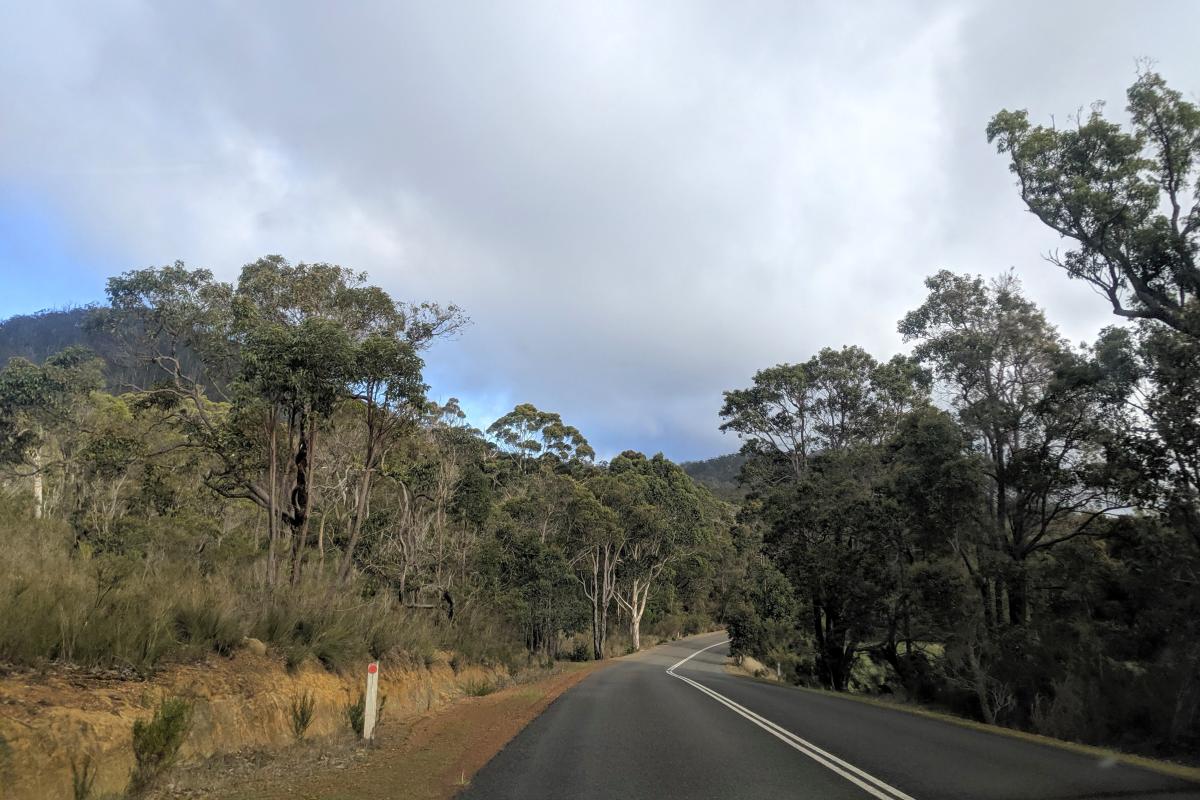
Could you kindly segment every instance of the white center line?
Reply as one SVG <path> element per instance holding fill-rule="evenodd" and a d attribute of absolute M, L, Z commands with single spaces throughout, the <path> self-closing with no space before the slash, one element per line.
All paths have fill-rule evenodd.
<path fill-rule="evenodd" d="M 668 674 L 690 685 L 719 702 L 818 763 L 845 778 L 879 800 L 915 800 L 911 796 L 839 758 L 750 710 L 710 688 L 674 671 L 701 653 L 727 643 L 727 639 L 696 651 L 665 670 Z"/>

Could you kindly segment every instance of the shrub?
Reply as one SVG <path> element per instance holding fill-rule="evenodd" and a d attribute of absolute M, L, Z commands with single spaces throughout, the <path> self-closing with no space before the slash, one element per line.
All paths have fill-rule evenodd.
<path fill-rule="evenodd" d="M 297 742 L 302 740 L 314 717 L 315 705 L 315 700 L 307 690 L 302 696 L 293 699 L 290 711 L 292 729 L 294 737 Z"/>
<path fill-rule="evenodd" d="M 23 665 L 57 660 L 87 667 L 125 667 L 144 673 L 154 669 L 166 656 L 192 649 L 195 636 L 217 636 L 220 625 L 201 635 L 198 624 L 185 614 L 183 632 L 179 626 L 180 598 L 213 594 L 193 565 L 171 562 L 158 556 L 91 555 L 87 547 L 72 550 L 73 537 L 64 524 L 25 521 L 0 530 L 5 546 L 0 549 L 0 584 L 7 588 L 0 595 L 0 660 Z"/>
<path fill-rule="evenodd" d="M 73 758 L 71 762 L 72 786 L 74 800 L 89 800 L 92 795 L 97 772 L 96 766 L 90 754 L 83 756 L 82 761 L 76 762 Z"/>
<path fill-rule="evenodd" d="M 129 792 L 135 794 L 145 791 L 168 769 L 174 764 L 179 750 L 191 727 L 193 707 L 189 701 L 179 697 L 163 698 L 150 721 L 137 720 L 133 725 L 132 740 L 136 764 L 129 785 Z"/>
<path fill-rule="evenodd" d="M 175 611 L 174 621 L 176 634 L 180 642 L 192 645 L 202 651 L 212 651 L 225 656 L 231 656 L 242 639 L 242 628 L 235 611 L 227 601 L 215 600 L 211 597 L 194 597 L 183 600 Z"/>
<path fill-rule="evenodd" d="M 251 626 L 252 635 L 272 645 L 284 655 L 289 667 L 294 668 L 311 656 L 330 670 L 344 672 L 368 656 L 379 658 L 401 644 L 406 620 L 391 597 L 386 595 L 366 598 L 320 576 L 303 582 L 297 587 L 278 590 L 250 607 L 256 616 Z"/>
<path fill-rule="evenodd" d="M 485 604 L 460 608 L 451 621 L 442 611 L 405 609 L 391 592 L 379 591 L 366 580 L 345 585 L 329 574 L 307 574 L 298 586 L 268 590 L 262 584 L 262 558 L 254 552 L 251 539 L 228 538 L 225 549 L 196 560 L 194 548 L 179 552 L 179 543 L 163 529 L 141 549 L 116 553 L 77 543 L 70 527 L 61 521 L 6 518 L 0 513 L 0 629 L 0 662 L 32 666 L 55 660 L 84 667 L 132 669 L 145 675 L 169 660 L 195 660 L 213 652 L 231 656 L 246 634 L 267 644 L 293 667 L 312 657 L 331 670 L 346 671 L 366 658 L 407 657 L 414 666 L 432 666 L 437 650 L 454 650 L 459 671 L 466 664 L 508 665 L 514 672 L 525 663 L 522 632 Z M 217 565 L 209 558 L 229 559 Z"/>
<path fill-rule="evenodd" d="M 359 737 L 363 735 L 365 716 L 365 695 L 360 692 L 357 699 L 352 703 L 346 706 L 347 717 L 352 731 Z M 378 698 L 376 713 L 376 729 L 378 729 L 383 719 L 383 713 L 387 700 L 387 695 L 381 693 Z"/>
<path fill-rule="evenodd" d="M 463 689 L 466 694 L 473 697 L 479 697 L 488 695 L 496 691 L 498 687 L 493 682 L 486 680 L 472 680 L 465 683 Z"/>

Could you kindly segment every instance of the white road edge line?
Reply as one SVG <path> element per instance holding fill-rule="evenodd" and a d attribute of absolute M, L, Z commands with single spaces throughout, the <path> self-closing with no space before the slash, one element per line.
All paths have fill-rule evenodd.
<path fill-rule="evenodd" d="M 702 684 L 675 672 L 675 670 L 701 653 L 727 643 L 727 639 L 696 651 L 665 670 L 667 674 L 679 679 L 711 697 L 823 766 L 840 775 L 879 800 L 915 800 L 911 796 L 835 756 Z"/>

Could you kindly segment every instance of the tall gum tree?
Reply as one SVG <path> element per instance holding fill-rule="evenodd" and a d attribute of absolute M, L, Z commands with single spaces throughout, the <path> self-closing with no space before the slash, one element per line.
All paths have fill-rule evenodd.
<path fill-rule="evenodd" d="M 41 518 L 45 512 L 45 492 L 46 472 L 55 466 L 44 455 L 48 439 L 59 430 L 72 425 L 73 411 L 80 400 L 102 386 L 100 363 L 88 349 L 80 347 L 73 347 L 50 356 L 40 366 L 22 358 L 13 358 L 0 372 L 0 464 L 12 464 L 25 471 L 32 485 L 34 518 Z"/>
<path fill-rule="evenodd" d="M 709 527 L 714 523 L 712 516 L 714 509 L 705 507 L 703 492 L 680 468 L 660 454 L 648 459 L 642 453 L 627 451 L 612 460 L 608 467 L 608 473 L 625 486 L 628 491 L 611 493 L 612 509 L 625 530 L 625 543 L 622 561 L 618 569 L 614 596 L 619 606 L 629 615 L 633 650 L 640 650 L 640 628 L 651 594 L 664 570 L 673 563 L 692 554 L 711 540 Z"/>
<path fill-rule="evenodd" d="M 808 620 L 820 680 L 840 691 L 848 685 L 850 667 L 864 640 L 874 636 L 885 613 L 884 600 L 894 579 L 893 520 L 879 502 L 875 485 L 881 472 L 881 449 L 906 413 L 927 403 L 927 377 L 913 362 L 900 356 L 882 365 L 859 347 L 826 348 L 803 364 L 785 364 L 760 371 L 749 388 L 725 392 L 722 430 L 736 432 L 743 441 L 743 451 L 752 457 L 744 472 L 756 496 L 753 508 L 765 528 L 765 548 L 786 575 Z"/>
<path fill-rule="evenodd" d="M 1114 313 L 1124 317 L 1156 320 L 1195 339 L 1200 337 L 1200 266 L 1196 265 L 1200 231 L 1200 185 L 1197 167 L 1200 160 L 1200 109 L 1146 66 L 1126 94 L 1131 129 L 1127 131 L 1105 118 L 1102 104 L 1093 105 L 1090 113 L 1064 128 L 1030 124 L 1028 111 L 1001 110 L 987 125 L 987 138 L 1007 158 L 1026 206 L 1040 221 L 1076 245 L 1064 256 L 1052 255 L 1047 258 L 1071 277 L 1086 281 L 1107 299 Z"/>
<path fill-rule="evenodd" d="M 1103 389 L 1092 380 L 1081 355 L 1072 351 L 1036 306 L 1022 295 L 1019 283 L 1011 274 L 986 284 L 982 278 L 941 271 L 926 281 L 929 294 L 922 305 L 905 316 L 898 326 L 906 341 L 916 341 L 915 355 L 933 370 L 947 399 L 986 462 L 985 474 L 989 481 L 990 550 L 1004 557 L 985 579 L 989 582 L 989 618 L 993 624 L 1023 625 L 1029 616 L 1026 560 L 1034 554 L 1096 530 L 1097 520 L 1126 505 L 1112 492 L 1099 442 L 1103 440 Z"/>
<path fill-rule="evenodd" d="M 568 507 L 566 531 L 572 556 L 570 560 L 575 576 L 591 606 L 592 654 L 596 660 L 605 658 L 608 629 L 608 612 L 617 593 L 617 570 L 623 558 L 626 532 L 612 508 L 626 492 L 625 488 L 614 482 L 610 476 L 601 474 L 581 483 L 573 482 L 573 496 Z"/>
<path fill-rule="evenodd" d="M 287 562 L 292 583 L 299 580 L 313 502 L 312 478 L 320 453 L 320 433 L 339 404 L 357 401 L 365 406 L 364 457 L 357 475 L 352 530 L 361 530 L 372 476 L 402 407 L 412 404 L 420 389 L 420 361 L 412 352 L 466 323 L 458 308 L 396 303 L 381 289 L 366 284 L 366 276 L 333 264 L 291 264 L 279 256 L 269 256 L 244 266 L 236 286 L 215 280 L 209 270 L 189 270 L 180 262 L 167 267 L 131 271 L 108 281 L 109 307 L 97 323 L 122 339 L 131 360 L 158 369 L 160 381 L 134 388 L 169 410 L 192 444 L 214 459 L 206 483 L 225 497 L 247 499 L 267 511 L 268 531 L 267 583 L 278 582 L 280 561 Z M 354 551 L 348 542 L 340 570 L 345 575 Z"/>

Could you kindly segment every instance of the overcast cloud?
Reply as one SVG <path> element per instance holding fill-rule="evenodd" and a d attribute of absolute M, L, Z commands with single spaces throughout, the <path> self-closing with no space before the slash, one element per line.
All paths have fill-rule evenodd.
<path fill-rule="evenodd" d="M 922 277 L 940 268 L 995 274 L 1012 266 L 1066 334 L 1078 341 L 1113 321 L 1100 299 L 1040 261 L 1058 242 L 1022 210 L 1004 164 L 983 138 L 987 119 L 1001 107 L 1026 107 L 1043 122 L 1103 98 L 1117 117 L 1138 56 L 1153 56 L 1170 83 L 1190 94 L 1200 89 L 1200 3 L 653 3 L 26 3 L 2 13 L 0 44 L 0 266 L 8 290 L 0 315 L 100 298 L 108 273 L 182 259 L 232 279 L 242 264 L 268 252 L 359 267 L 400 298 L 459 303 L 476 324 L 429 355 L 428 378 L 438 399 L 459 396 L 481 426 L 519 401 L 557 411 L 587 434 L 603 456 L 631 447 L 683 459 L 733 451 L 738 443 L 716 431 L 721 390 L 747 384 L 756 368 L 803 359 L 826 345 L 859 344 L 882 358 L 902 349 L 894 324 L 923 295 Z"/>

